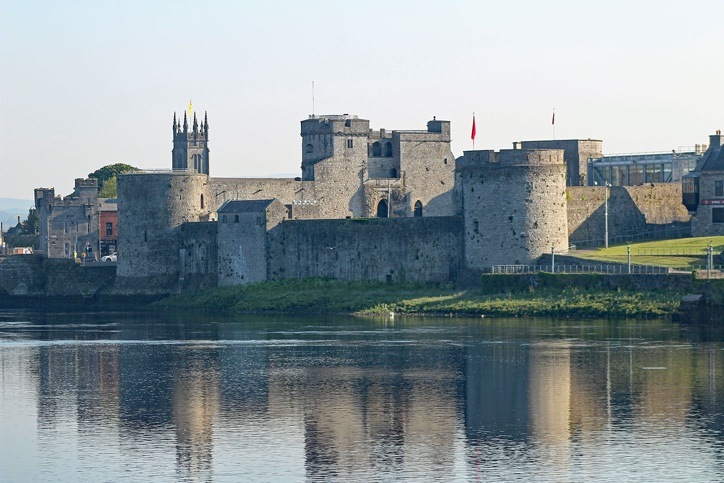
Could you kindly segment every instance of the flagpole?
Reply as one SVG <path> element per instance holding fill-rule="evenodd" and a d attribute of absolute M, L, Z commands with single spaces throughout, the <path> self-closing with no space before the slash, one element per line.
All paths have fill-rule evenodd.
<path fill-rule="evenodd" d="M 553 140 L 557 139 L 556 138 L 555 123 L 555 107 L 553 110 L 552 122 L 553 130 Z"/>

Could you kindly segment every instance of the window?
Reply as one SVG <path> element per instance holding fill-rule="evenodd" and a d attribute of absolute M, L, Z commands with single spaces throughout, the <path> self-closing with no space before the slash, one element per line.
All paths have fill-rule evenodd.
<path fill-rule="evenodd" d="M 313 144 L 310 143 L 306 145 L 305 149 L 306 153 L 310 154 L 314 152 Z"/>
<path fill-rule="evenodd" d="M 352 139 L 348 139 L 347 142 L 347 148 L 349 148 L 349 149 L 353 148 L 353 141 Z"/>
<path fill-rule="evenodd" d="M 419 200 L 415 202 L 413 216 L 416 217 L 422 217 L 423 215 L 423 206 L 420 200 Z"/>
<path fill-rule="evenodd" d="M 144 242 L 147 242 L 147 231 L 144 231 Z"/>
<path fill-rule="evenodd" d="M 350 119 L 346 119 L 345 122 L 345 127 L 351 127 L 351 121 Z"/>
<path fill-rule="evenodd" d="M 724 196 L 724 181 L 720 180 L 716 180 L 715 183 L 715 195 L 716 197 L 720 197 Z"/>
<path fill-rule="evenodd" d="M 64 224 L 64 233 L 67 234 L 69 233 L 68 223 L 66 221 Z"/>
<path fill-rule="evenodd" d="M 712 208 L 712 223 L 724 223 L 724 208 Z"/>
<path fill-rule="evenodd" d="M 112 236 L 113 234 L 113 223 L 111 222 L 106 222 L 106 236 Z"/>
<path fill-rule="evenodd" d="M 477 234 L 479 233 L 479 222 L 478 220 L 474 220 L 473 223 L 474 227 L 473 228 L 474 233 Z"/>
<path fill-rule="evenodd" d="M 204 196 L 202 193 L 200 196 L 200 205 L 201 209 L 204 209 Z"/>
<path fill-rule="evenodd" d="M 237 213 L 234 217 L 234 223 L 239 223 L 239 216 Z"/>
<path fill-rule="evenodd" d="M 374 142 L 372 146 L 372 153 L 373 157 L 377 157 L 381 156 L 381 147 L 379 142 Z"/>
<path fill-rule="evenodd" d="M 385 146 L 385 156 L 388 157 L 392 157 L 393 153 L 392 152 L 392 146 L 391 142 L 387 142 Z"/>
<path fill-rule="evenodd" d="M 392 168 L 390 172 L 390 177 L 393 178 L 397 178 L 397 172 L 396 168 Z"/>

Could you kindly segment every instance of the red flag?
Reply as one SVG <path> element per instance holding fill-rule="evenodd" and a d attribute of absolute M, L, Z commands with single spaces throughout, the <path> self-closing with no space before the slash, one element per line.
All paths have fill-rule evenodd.
<path fill-rule="evenodd" d="M 473 113 L 472 125 L 471 138 L 474 142 L 476 135 L 476 128 L 475 117 Z"/>
<path fill-rule="evenodd" d="M 556 124 L 555 123 L 555 112 L 554 110 L 552 117 L 552 125 Z"/>

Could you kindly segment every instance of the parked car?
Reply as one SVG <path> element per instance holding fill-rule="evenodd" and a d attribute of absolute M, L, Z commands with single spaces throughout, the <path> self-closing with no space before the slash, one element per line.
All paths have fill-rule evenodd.
<path fill-rule="evenodd" d="M 113 254 L 106 255 L 101 257 L 101 261 L 106 262 L 116 262 L 117 260 L 117 254 L 115 253 L 111 253 Z"/>

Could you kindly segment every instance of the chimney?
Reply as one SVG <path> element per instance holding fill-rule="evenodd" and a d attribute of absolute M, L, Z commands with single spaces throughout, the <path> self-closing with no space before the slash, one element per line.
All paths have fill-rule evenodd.
<path fill-rule="evenodd" d="M 722 139 L 721 130 L 717 130 L 715 134 L 709 136 L 710 138 L 709 148 L 712 149 L 717 149 L 722 146 Z"/>

